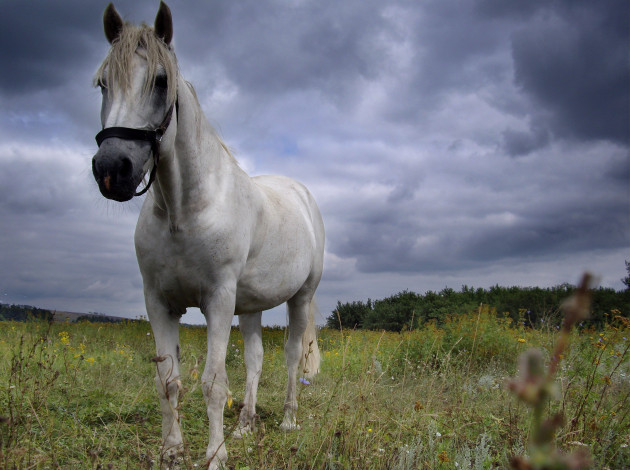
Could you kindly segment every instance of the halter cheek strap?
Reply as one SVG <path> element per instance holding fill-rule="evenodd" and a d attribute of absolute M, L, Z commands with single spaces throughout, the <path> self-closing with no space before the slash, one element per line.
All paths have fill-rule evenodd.
<path fill-rule="evenodd" d="M 161 124 L 155 130 L 141 129 L 122 127 L 113 127 L 105 128 L 98 133 L 95 138 L 99 148 L 104 140 L 113 137 L 120 138 L 126 140 L 137 140 L 149 142 L 151 146 L 154 164 L 150 174 L 148 182 L 144 189 L 139 192 L 134 193 L 134 196 L 140 196 L 147 192 L 149 188 L 155 179 L 160 153 L 160 146 L 163 136 L 168 128 L 172 117 L 174 107 L 178 107 L 178 99 L 169 108 Z"/>

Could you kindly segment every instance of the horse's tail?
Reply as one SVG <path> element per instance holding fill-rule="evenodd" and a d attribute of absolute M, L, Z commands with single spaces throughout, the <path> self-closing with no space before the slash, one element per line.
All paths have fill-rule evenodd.
<path fill-rule="evenodd" d="M 310 378 L 315 376 L 320 371 L 320 353 L 317 341 L 317 329 L 315 323 L 315 314 L 318 310 L 314 299 L 312 299 L 309 306 L 307 327 L 302 337 L 302 354 L 299 366 L 299 370 L 303 372 L 305 377 Z"/>

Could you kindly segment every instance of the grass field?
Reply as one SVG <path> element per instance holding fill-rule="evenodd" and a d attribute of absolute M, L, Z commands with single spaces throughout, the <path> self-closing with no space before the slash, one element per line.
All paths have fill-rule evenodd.
<path fill-rule="evenodd" d="M 322 353 L 322 372 L 308 385 L 300 384 L 298 419 L 302 431 L 287 434 L 280 431 L 286 383 L 282 329 L 266 329 L 263 336 L 265 355 L 258 402 L 259 425 L 256 434 L 245 440 L 227 439 L 229 469 L 316 468 L 467 469 L 506 468 L 512 455 L 526 455 L 533 414 L 505 387 L 509 378 L 517 374 L 517 356 L 531 347 L 539 348 L 548 362 L 558 334 L 554 325 L 531 329 L 502 318 L 485 308 L 475 312 L 450 317 L 440 328 L 431 323 L 418 330 L 399 333 L 321 330 L 318 343 Z M 159 404 L 154 386 L 154 343 L 148 322 L 113 324 L 79 323 L 3 322 L 0 326 L 0 469 L 60 468 L 112 469 L 159 468 L 160 424 Z M 611 311 L 609 324 L 601 331 L 574 331 L 557 373 L 555 396 L 544 409 L 549 416 L 561 410 L 565 418 L 552 441 L 564 453 L 586 448 L 590 453 L 594 468 L 630 468 L 630 365 L 628 359 L 628 321 Z M 184 328 L 180 332 L 183 392 L 181 414 L 186 443 L 183 468 L 203 468 L 207 433 L 207 418 L 199 380 L 205 359 L 205 328 Z M 235 424 L 245 384 L 242 341 L 236 328 L 232 333 L 226 364 L 235 405 L 225 411 L 226 436 Z"/>

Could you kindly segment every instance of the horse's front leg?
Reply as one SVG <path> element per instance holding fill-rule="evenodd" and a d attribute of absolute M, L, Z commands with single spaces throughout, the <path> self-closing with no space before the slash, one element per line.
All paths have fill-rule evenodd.
<path fill-rule="evenodd" d="M 202 389 L 207 405 L 207 413 L 209 420 L 209 442 L 206 454 L 208 469 L 213 470 L 219 467 L 219 462 L 227 462 L 227 453 L 224 442 L 223 421 L 224 406 L 229 392 L 227 375 L 225 366 L 226 354 L 234 312 L 235 300 L 235 288 L 220 288 L 203 304 L 202 309 L 207 321 L 207 335 L 208 347 L 206 363 L 202 377 Z"/>
<path fill-rule="evenodd" d="M 156 355 L 155 359 L 157 372 L 155 379 L 158 395 L 160 400 L 162 416 L 162 458 L 168 460 L 175 459 L 183 449 L 183 444 L 178 411 L 178 395 L 181 388 L 179 365 L 179 317 L 171 313 L 166 305 L 145 289 L 145 301 L 156 345 Z"/>
<path fill-rule="evenodd" d="M 240 439 L 254 430 L 256 413 L 257 388 L 262 370 L 263 354 L 261 320 L 262 312 L 252 314 L 241 314 L 239 317 L 239 324 L 244 343 L 244 350 L 246 370 L 246 383 L 244 405 L 240 414 L 238 428 L 234 431 L 233 436 Z"/>

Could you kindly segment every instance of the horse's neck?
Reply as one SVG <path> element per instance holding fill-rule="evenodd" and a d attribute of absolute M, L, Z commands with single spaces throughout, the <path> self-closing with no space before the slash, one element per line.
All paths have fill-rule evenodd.
<path fill-rule="evenodd" d="M 184 80 L 180 79 L 178 87 L 177 133 L 174 147 L 166 152 L 161 158 L 158 167 L 158 174 L 153 195 L 157 207 L 167 212 L 171 229 L 175 229 L 187 217 L 195 217 L 195 211 L 212 203 L 215 195 L 226 187 L 236 175 L 241 178 L 242 171 L 227 152 L 215 131 L 206 119 L 192 90 Z"/>

